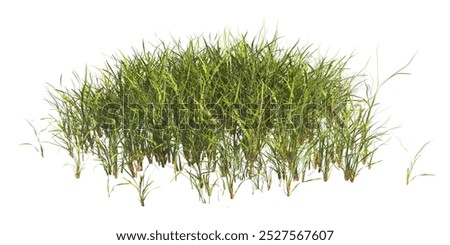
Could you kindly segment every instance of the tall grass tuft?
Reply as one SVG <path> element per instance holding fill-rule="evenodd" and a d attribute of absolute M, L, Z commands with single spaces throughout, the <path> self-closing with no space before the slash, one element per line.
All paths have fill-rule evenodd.
<path fill-rule="evenodd" d="M 66 151 L 72 159 L 75 176 L 79 178 L 85 165 L 86 156 L 94 156 L 103 168 L 108 178 L 124 178 L 126 183 L 135 187 L 142 205 L 149 194 L 152 182 L 144 171 L 151 165 L 173 168 L 174 176 L 186 176 L 203 201 L 209 200 L 215 190 L 226 191 L 231 199 L 235 198 L 241 185 L 249 181 L 255 190 L 270 189 L 275 178 L 288 196 L 312 173 L 319 174 L 324 181 L 329 181 L 333 171 L 343 171 L 344 179 L 353 182 L 363 167 L 370 167 L 375 163 L 374 156 L 386 131 L 375 119 L 377 93 L 380 86 L 370 87 L 361 73 L 351 73 L 346 66 L 351 56 L 336 58 L 320 57 L 310 46 L 301 47 L 297 44 L 287 48 L 280 45 L 280 38 L 276 35 L 270 38 L 258 34 L 255 38 L 226 32 L 221 36 L 192 38 L 184 44 L 178 40 L 171 44 L 162 42 L 151 46 L 144 44 L 130 54 L 119 53 L 106 61 L 102 69 L 87 71 L 82 77 L 76 74 L 72 85 L 49 86 L 48 102 L 52 110 L 50 118 L 53 143 Z"/>

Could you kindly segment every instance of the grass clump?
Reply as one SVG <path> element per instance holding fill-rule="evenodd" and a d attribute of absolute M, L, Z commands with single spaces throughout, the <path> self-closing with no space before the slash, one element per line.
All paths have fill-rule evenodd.
<path fill-rule="evenodd" d="M 242 183 L 250 181 L 256 190 L 270 189 L 275 177 L 288 195 L 312 173 L 319 173 L 326 182 L 334 171 L 342 171 L 345 180 L 353 182 L 362 168 L 371 166 L 380 141 L 385 132 L 374 120 L 377 88 L 373 91 L 360 73 L 351 74 L 346 67 L 350 57 L 334 58 L 319 57 L 311 47 L 300 47 L 296 44 L 288 48 L 281 47 L 278 35 L 267 40 L 262 34 L 251 39 L 246 34 L 235 36 L 227 32 L 214 38 L 198 37 L 192 38 L 185 44 L 179 41 L 169 44 L 162 42 L 150 49 L 145 44 L 130 55 L 121 53 L 106 61 L 104 68 L 91 72 L 86 69 L 84 77 L 76 75 L 71 88 L 61 83 L 60 87 L 49 86 L 48 103 L 54 111 L 50 117 L 54 144 L 66 150 L 73 159 L 75 176 L 79 178 L 87 156 L 92 155 L 99 161 L 108 177 L 124 177 L 126 183 L 135 187 L 142 205 L 150 190 L 151 180 L 144 174 L 149 164 L 173 168 L 175 178 L 181 174 L 189 179 L 203 201 L 209 199 L 215 189 L 220 189 L 234 198 Z"/>
<path fill-rule="evenodd" d="M 411 159 L 409 166 L 406 171 L 406 185 L 409 185 L 412 181 L 418 177 L 429 176 L 435 176 L 434 174 L 426 173 L 419 174 L 415 175 L 413 175 L 413 171 L 416 164 L 419 159 L 420 158 L 423 151 L 431 142 L 432 141 L 429 141 L 422 145 L 422 146 Z M 402 146 L 406 151 L 408 150 L 406 148 Z"/>

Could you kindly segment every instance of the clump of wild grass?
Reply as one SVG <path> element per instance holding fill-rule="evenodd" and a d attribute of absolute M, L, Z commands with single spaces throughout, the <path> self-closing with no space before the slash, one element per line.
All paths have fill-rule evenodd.
<path fill-rule="evenodd" d="M 22 143 L 19 145 L 27 146 L 31 146 L 43 159 L 44 157 L 44 143 L 41 139 L 41 134 L 47 130 L 47 128 L 45 128 L 38 130 L 32 121 L 27 120 L 28 125 L 32 128 L 35 139 L 35 143 L 25 142 L 27 143 Z"/>
<path fill-rule="evenodd" d="M 418 177 L 429 176 L 434 176 L 434 174 L 429 173 L 425 173 L 414 175 L 413 172 L 414 168 L 417 163 L 417 162 L 421 156 L 421 155 L 423 151 L 428 145 L 432 141 L 429 141 L 422 145 L 422 146 L 411 159 L 409 166 L 406 171 L 406 185 L 408 185 L 414 180 Z M 407 152 L 406 148 L 402 147 L 406 150 Z"/>
<path fill-rule="evenodd" d="M 374 119 L 378 87 L 372 89 L 360 74 L 350 74 L 347 67 L 349 57 L 333 58 L 319 57 L 311 47 L 300 47 L 296 44 L 288 48 L 280 46 L 278 35 L 268 39 L 261 35 L 251 39 L 244 35 L 234 36 L 227 32 L 215 38 L 192 37 L 185 45 L 180 42 L 169 44 L 162 42 L 149 50 L 147 45 L 129 55 L 121 53 L 107 60 L 103 69 L 85 72 L 84 76 L 76 75 L 72 85 L 49 86 L 48 102 L 53 111 L 50 118 L 54 144 L 64 149 L 72 159 L 76 178 L 80 177 L 87 155 L 93 155 L 102 166 L 107 176 L 117 178 L 125 176 L 126 183 L 135 187 L 142 205 L 150 190 L 151 180 L 145 176 L 146 163 L 173 168 L 174 176 L 187 176 L 203 201 L 207 200 L 216 189 L 228 192 L 231 199 L 235 197 L 242 183 L 250 181 L 256 190 L 270 189 L 274 178 L 278 180 L 288 196 L 311 173 L 319 173 L 326 182 L 334 171 L 343 171 L 345 180 L 353 182 L 363 166 L 371 166 L 380 141 L 386 132 Z"/>

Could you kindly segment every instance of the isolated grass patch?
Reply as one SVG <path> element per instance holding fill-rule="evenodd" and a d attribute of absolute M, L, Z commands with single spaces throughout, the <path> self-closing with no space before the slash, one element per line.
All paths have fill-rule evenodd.
<path fill-rule="evenodd" d="M 86 70 L 84 76 L 76 76 L 73 85 L 49 86 L 48 102 L 53 111 L 49 117 L 54 144 L 66 150 L 73 161 L 73 167 L 76 178 L 80 178 L 87 156 L 95 156 L 108 177 L 123 178 L 139 192 L 139 200 L 143 206 L 152 182 L 145 174 L 148 164 L 173 168 L 175 178 L 185 175 L 197 191 L 202 201 L 206 201 L 216 190 L 227 192 L 233 199 L 242 183 L 250 181 L 256 190 L 270 189 L 275 177 L 289 197 L 299 183 L 311 180 L 308 176 L 314 172 L 327 182 L 333 171 L 342 171 L 345 180 L 353 182 L 362 168 L 375 164 L 374 156 L 386 130 L 374 120 L 377 94 L 380 84 L 372 88 L 359 73 L 351 73 L 346 66 L 350 57 L 333 58 L 321 57 L 310 47 L 281 47 L 278 36 L 268 39 L 261 35 L 251 39 L 244 35 L 234 36 L 227 32 L 217 38 L 193 37 L 185 44 L 174 42 L 170 44 L 162 42 L 151 46 L 144 44 L 130 55 L 122 53 L 107 60 L 103 69 L 91 71 Z"/>
<path fill-rule="evenodd" d="M 414 180 L 418 177 L 431 176 L 435 176 L 434 174 L 426 173 L 419 174 L 415 175 L 413 175 L 413 171 L 416 164 L 425 148 L 432 142 L 430 141 L 429 141 L 422 145 L 422 146 L 411 159 L 410 164 L 406 171 L 406 185 L 408 185 Z M 408 150 L 402 145 L 402 146 L 408 153 Z"/>

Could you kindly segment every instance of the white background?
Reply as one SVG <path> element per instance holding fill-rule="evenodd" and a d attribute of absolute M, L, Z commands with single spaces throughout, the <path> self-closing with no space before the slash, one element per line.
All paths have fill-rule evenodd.
<path fill-rule="evenodd" d="M 448 108 L 450 40 L 448 34 L 449 10 L 444 1 L 255 1 L 234 0 L 220 1 L 136 1 L 26 1 L 17 0 L 0 2 L 0 98 L 1 102 L 0 139 L 0 244 L 128 244 L 116 240 L 115 232 L 188 231 L 248 232 L 257 235 L 259 230 L 302 229 L 335 229 L 333 240 L 324 242 L 269 242 L 280 244 L 449 244 L 450 238 L 448 234 L 450 216 L 448 195 L 450 184 L 448 144 L 449 130 Z M 363 171 L 354 184 L 345 182 L 336 170 L 329 183 L 318 181 L 301 184 L 289 199 L 278 187 L 269 192 L 251 194 L 250 190 L 242 188 L 233 202 L 224 197 L 209 204 L 201 204 L 186 182 L 169 183 L 170 179 L 159 178 L 158 188 L 151 193 L 144 209 L 140 207 L 133 189 L 129 187 L 117 187 L 111 198 L 107 197 L 104 173 L 93 165 L 88 165 L 80 180 L 75 180 L 63 153 L 53 150 L 42 160 L 32 148 L 18 145 L 34 139 L 25 119 L 37 120 L 50 112 L 45 102 L 45 83 L 58 83 L 60 74 L 70 83 L 72 69 L 82 73 L 85 65 L 102 67 L 105 57 L 121 50 L 126 52 L 143 41 L 170 40 L 171 36 L 183 38 L 195 34 L 219 33 L 225 28 L 236 31 L 255 33 L 264 25 L 270 33 L 277 29 L 287 43 L 311 44 L 325 55 L 356 53 L 350 68 L 357 72 L 370 60 L 367 71 L 374 76 L 377 71 L 375 63 L 378 48 L 380 77 L 384 78 L 406 63 L 414 53 L 419 52 L 408 70 L 412 75 L 397 78 L 384 87 L 379 100 L 383 115 L 390 118 L 389 126 L 402 126 L 394 131 L 395 135 L 377 156 L 382 162 L 369 171 Z M 411 156 L 428 140 L 433 141 L 424 152 L 417 165 L 416 173 L 433 173 L 437 176 L 417 178 L 410 186 L 405 186 L 405 173 Z M 402 149 L 396 137 L 400 138 L 409 153 Z M 170 169 L 153 173 L 164 176 Z"/>

